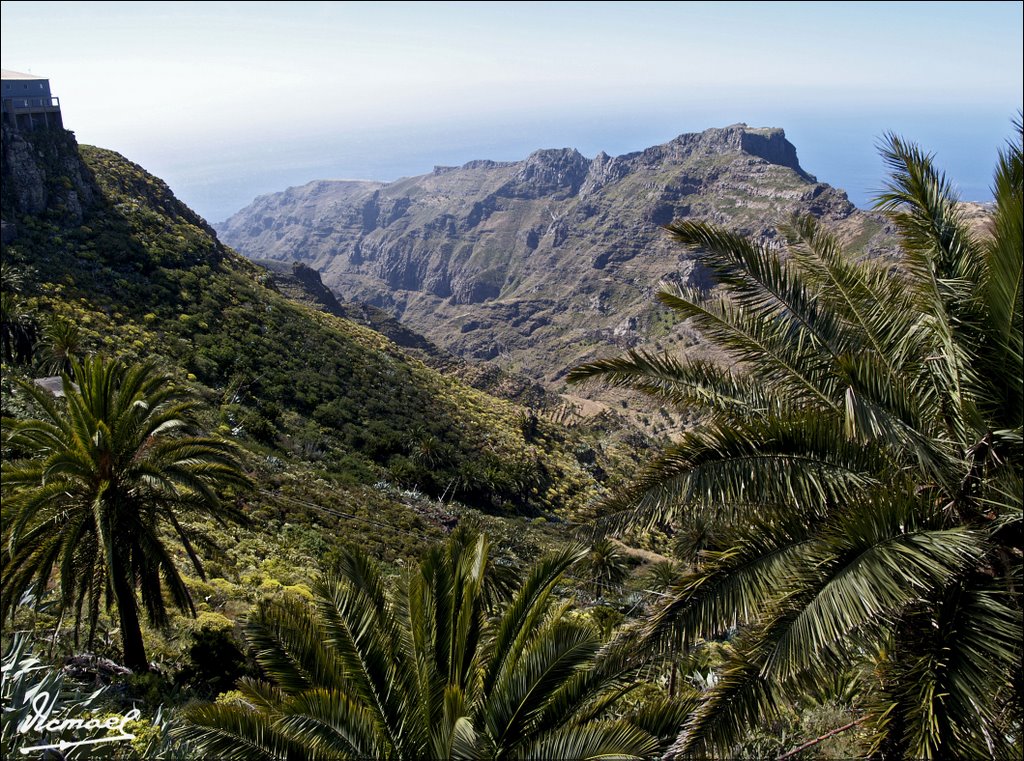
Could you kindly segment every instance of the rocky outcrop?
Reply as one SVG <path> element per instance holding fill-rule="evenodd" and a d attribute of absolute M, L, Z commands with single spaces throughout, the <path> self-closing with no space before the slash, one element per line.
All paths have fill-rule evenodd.
<path fill-rule="evenodd" d="M 265 268 L 270 276 L 269 285 L 291 300 L 361 324 L 385 336 L 412 356 L 432 367 L 450 374 L 476 388 L 492 395 L 535 408 L 556 408 L 559 403 L 558 398 L 524 375 L 508 372 L 489 362 L 466 361 L 440 348 L 381 309 L 362 303 L 341 302 L 323 283 L 317 271 L 299 262 L 288 263 L 270 260 L 260 260 L 255 263 Z"/>
<path fill-rule="evenodd" d="M 92 175 L 81 161 L 73 134 L 65 130 L 50 130 L 23 133 L 4 123 L 0 128 L 0 143 L 2 147 L 2 191 L 3 239 L 5 243 L 14 240 L 18 235 L 16 217 L 27 214 L 37 215 L 52 211 L 51 218 L 67 228 L 81 224 L 88 209 L 96 203 L 99 193 Z"/>
<path fill-rule="evenodd" d="M 651 295 L 662 280 L 700 287 L 711 285 L 688 253 L 672 245 L 660 226 L 681 218 L 709 220 L 749 234 L 772 237 L 793 212 L 813 213 L 868 250 L 887 246 L 880 222 L 856 210 L 843 192 L 815 180 L 800 167 L 795 148 L 780 130 L 732 126 L 678 137 L 662 145 L 616 157 L 601 153 L 589 160 L 574 149 L 537 150 L 521 162 L 472 161 L 460 167 L 436 167 L 432 173 L 391 183 L 319 181 L 260 198 L 216 228 L 225 242 L 252 258 L 302 262 L 320 271 L 326 284 L 345 301 L 362 301 L 386 310 L 442 347 L 470 358 L 493 359 L 540 379 L 558 381 L 564 369 L 596 354 L 640 342 L 659 318 Z"/>

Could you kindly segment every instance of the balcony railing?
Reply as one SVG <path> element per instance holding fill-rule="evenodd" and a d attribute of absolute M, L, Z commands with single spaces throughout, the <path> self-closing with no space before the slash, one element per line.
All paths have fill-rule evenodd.
<path fill-rule="evenodd" d="M 59 110 L 60 106 L 58 97 L 53 96 L 42 98 L 3 98 L 2 103 L 3 111 L 9 113 L 16 113 L 20 111 L 47 110 L 55 109 Z"/>

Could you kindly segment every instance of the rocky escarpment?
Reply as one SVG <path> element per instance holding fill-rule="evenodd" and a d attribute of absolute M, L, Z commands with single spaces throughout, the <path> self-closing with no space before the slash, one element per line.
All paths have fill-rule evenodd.
<path fill-rule="evenodd" d="M 4 123 L 0 128 L 0 144 L 2 148 L 2 222 L 4 242 L 11 242 L 19 235 L 16 219 L 19 215 L 40 215 L 49 212 L 49 217 L 58 224 L 67 227 L 80 224 L 86 213 L 97 201 L 99 192 L 93 177 L 78 155 L 77 146 L 72 133 L 62 129 L 21 132 Z"/>
<path fill-rule="evenodd" d="M 321 271 L 325 283 L 345 301 L 363 301 L 387 310 L 440 346 L 469 358 L 490 359 L 539 379 L 558 381 L 564 369 L 599 353 L 641 341 L 661 319 L 651 297 L 661 281 L 706 287 L 709 283 L 687 253 L 674 246 L 659 227 L 677 218 L 702 219 L 760 236 L 775 236 L 777 224 L 796 212 L 816 214 L 858 247 L 876 251 L 888 245 L 880 221 L 855 209 L 843 192 L 817 181 L 800 167 L 795 148 L 780 130 L 734 126 L 681 136 L 646 150 L 614 157 L 601 153 L 590 160 L 573 149 L 539 150 L 520 162 L 472 161 L 460 167 L 437 167 L 431 174 L 388 183 L 320 181 L 261 198 L 217 227 L 222 239 L 252 258 L 302 262 Z"/>

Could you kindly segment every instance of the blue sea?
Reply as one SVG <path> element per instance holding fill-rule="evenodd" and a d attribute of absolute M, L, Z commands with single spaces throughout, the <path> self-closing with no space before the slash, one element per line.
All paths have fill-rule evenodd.
<path fill-rule="evenodd" d="M 167 181 L 178 196 L 212 223 L 220 222 L 250 203 L 255 197 L 318 179 L 368 179 L 386 181 L 430 172 L 435 165 L 460 165 L 473 159 L 520 160 L 537 148 L 575 147 L 589 158 L 602 151 L 615 156 L 669 141 L 676 135 L 740 122 L 759 127 L 781 127 L 796 148 L 802 168 L 822 181 L 845 190 L 854 204 L 866 209 L 883 185 L 885 172 L 876 147 L 885 132 L 895 132 L 935 154 L 937 163 L 955 183 L 963 200 L 988 201 L 997 151 L 1012 136 L 1016 107 L 1001 111 L 968 108 L 900 113 L 900 109 L 825 111 L 762 107 L 745 110 L 741 107 L 687 110 L 684 106 L 666 107 L 641 114 L 578 114 L 544 118 L 480 119 L 331 131 L 329 126 L 297 130 L 286 138 L 262 139 L 258 135 L 215 145 L 196 143 L 179 150 L 155 153 L 151 156 L 128 156 Z"/>

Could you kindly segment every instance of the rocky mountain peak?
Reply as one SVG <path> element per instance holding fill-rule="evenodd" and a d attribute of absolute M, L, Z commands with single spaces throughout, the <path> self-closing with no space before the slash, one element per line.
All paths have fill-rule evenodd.
<path fill-rule="evenodd" d="M 722 128 L 712 128 L 699 133 L 684 133 L 663 146 L 657 146 L 648 150 L 677 159 L 700 157 L 720 157 L 732 154 L 744 154 L 762 159 L 772 164 L 792 169 L 808 180 L 814 181 L 799 165 L 795 146 L 787 140 L 783 128 L 752 128 L 742 122 Z"/>
<path fill-rule="evenodd" d="M 547 195 L 555 195 L 563 198 L 576 194 L 586 177 L 591 163 L 575 149 L 564 148 L 562 149 L 544 149 L 535 151 L 520 165 L 513 179 L 504 190 L 509 195 L 513 197 L 536 198 Z"/>

